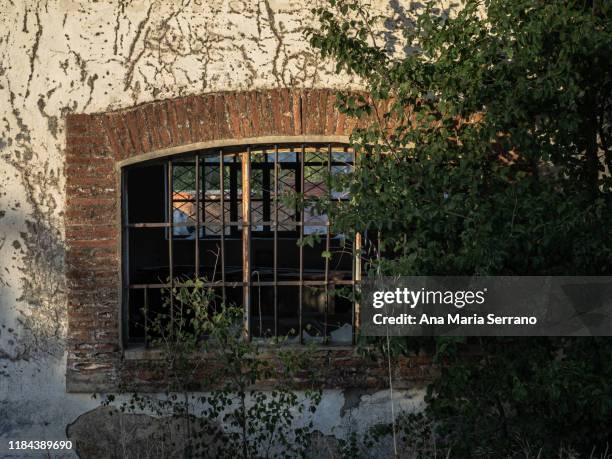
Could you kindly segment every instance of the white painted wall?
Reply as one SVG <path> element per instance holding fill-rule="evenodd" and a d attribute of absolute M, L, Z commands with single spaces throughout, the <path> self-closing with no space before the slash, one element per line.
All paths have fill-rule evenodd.
<path fill-rule="evenodd" d="M 6 455 L 7 440 L 64 439 L 66 426 L 82 413 L 99 405 L 85 395 L 66 394 L 64 388 L 65 357 L 63 347 L 66 319 L 63 235 L 64 186 L 63 166 L 65 145 L 63 117 L 69 113 L 91 113 L 132 106 L 143 102 L 212 91 L 280 87 L 359 87 L 350 77 L 334 75 L 332 64 L 322 62 L 309 48 L 301 32 L 313 22 L 309 9 L 317 3 L 288 0 L 198 0 L 152 1 L 0 0 L 0 456 Z M 357 421 L 360 427 L 388 415 L 388 396 L 379 394 L 364 397 L 351 416 L 340 417 L 345 398 L 341 391 L 327 391 L 316 422 L 324 434 L 332 434 Z M 410 16 L 413 5 L 408 1 L 375 0 L 375 8 L 388 17 L 387 26 Z M 406 403 L 422 404 L 422 392 L 397 394 Z M 387 35 L 388 44 L 401 52 L 400 46 Z"/>

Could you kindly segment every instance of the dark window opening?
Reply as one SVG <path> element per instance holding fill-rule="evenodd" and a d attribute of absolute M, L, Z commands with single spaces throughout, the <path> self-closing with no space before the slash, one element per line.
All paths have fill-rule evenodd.
<path fill-rule="evenodd" d="M 354 342 L 357 307 L 348 295 L 337 293 L 354 291 L 359 280 L 360 264 L 356 254 L 359 248 L 339 234 L 333 234 L 326 215 L 320 215 L 312 208 L 300 209 L 283 197 L 296 193 L 311 197 L 328 195 L 337 200 L 349 199 L 346 191 L 328 190 L 325 175 L 347 173 L 354 165 L 354 155 L 346 146 L 333 144 L 255 146 L 189 153 L 126 167 L 123 172 L 123 200 L 124 332 L 128 342 L 147 342 L 146 324 L 162 310 L 164 291 L 181 285 L 186 279 L 202 278 L 227 302 L 249 309 L 245 325 L 249 338 L 290 335 L 295 342 L 319 341 L 332 344 Z M 318 235 L 312 245 L 301 244 L 302 238 L 312 234 Z"/>

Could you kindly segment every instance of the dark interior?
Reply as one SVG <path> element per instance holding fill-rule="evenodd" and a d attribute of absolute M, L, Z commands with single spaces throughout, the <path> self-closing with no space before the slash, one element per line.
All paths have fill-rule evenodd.
<path fill-rule="evenodd" d="M 196 236 L 199 236 L 199 274 L 208 281 L 222 282 L 221 249 L 224 254 L 225 292 L 227 301 L 240 306 L 243 300 L 242 285 L 232 287 L 231 283 L 242 282 L 243 270 L 241 212 L 242 189 L 240 158 L 236 155 L 225 155 L 223 192 L 225 225 L 221 225 L 221 202 L 219 153 L 199 156 L 200 171 L 197 175 L 194 156 L 139 164 L 124 170 L 124 228 L 126 268 L 124 274 L 127 299 L 129 303 L 129 340 L 133 342 L 143 341 L 145 337 L 144 322 L 145 287 L 148 320 L 161 311 L 170 278 L 170 250 L 172 254 L 172 276 L 175 282 L 196 277 Z M 279 184 L 274 183 L 274 165 L 269 155 L 261 154 L 258 161 L 251 160 L 251 234 L 250 243 L 251 277 L 251 332 L 253 337 L 275 335 L 298 335 L 300 319 L 300 268 L 299 227 L 300 215 L 297 209 L 289 209 L 280 198 L 281 193 L 301 191 L 300 165 L 293 154 L 280 164 Z M 325 286 L 302 285 L 302 329 L 305 337 L 335 339 L 334 330 L 352 325 L 352 302 L 333 289 L 333 281 L 351 281 L 353 257 L 351 247 L 343 247 L 343 238 L 331 234 L 329 243 L 331 255 L 328 268 L 329 289 L 326 296 Z M 325 281 L 326 263 L 322 255 L 326 248 L 325 221 L 322 226 L 305 226 L 305 231 L 322 233 L 313 247 L 303 246 L 302 281 Z M 276 204 L 279 209 L 279 227 L 276 239 L 277 254 L 276 267 L 276 328 L 274 309 L 275 287 L 258 283 L 274 282 L 274 228 L 268 223 L 274 219 Z M 325 184 L 307 181 L 305 176 L 305 191 L 323 189 Z M 306 225 L 320 223 L 320 217 L 304 216 Z M 196 226 L 196 208 L 199 204 L 201 224 L 199 235 Z M 172 208 L 170 206 L 169 167 L 172 167 Z M 168 228 L 170 207 L 175 228 Z M 199 174 L 200 185 L 196 186 L 195 179 Z M 276 189 L 280 199 L 274 200 Z M 282 285 L 291 281 L 296 285 Z M 200 199 L 195 199 L 199 189 Z M 311 166 L 306 162 L 304 170 Z"/>

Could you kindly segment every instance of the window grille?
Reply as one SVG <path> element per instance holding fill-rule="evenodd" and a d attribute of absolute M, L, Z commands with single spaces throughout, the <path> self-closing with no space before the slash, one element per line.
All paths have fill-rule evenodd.
<path fill-rule="evenodd" d="M 147 322 L 161 310 L 164 290 L 184 286 L 187 279 L 200 278 L 225 302 L 243 306 L 245 313 L 244 327 L 248 339 L 266 336 L 290 336 L 293 341 L 301 343 L 312 340 L 330 344 L 353 343 L 358 322 L 358 305 L 353 300 L 361 269 L 358 256 L 360 237 L 353 244 L 341 234 L 333 234 L 326 215 L 317 214 L 315 206 L 296 207 L 286 196 L 301 192 L 307 199 L 327 195 L 336 200 L 349 199 L 346 190 L 329 190 L 325 175 L 347 173 L 354 165 L 354 154 L 346 145 L 332 144 L 249 146 L 212 151 L 199 151 L 129 166 L 123 170 L 123 253 L 124 333 L 128 342 L 148 342 Z M 309 246 L 303 243 L 307 235 L 315 235 Z"/>

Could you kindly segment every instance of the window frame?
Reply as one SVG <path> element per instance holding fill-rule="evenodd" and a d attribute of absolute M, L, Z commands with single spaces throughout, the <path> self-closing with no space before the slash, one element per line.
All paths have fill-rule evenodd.
<path fill-rule="evenodd" d="M 225 297 L 225 288 L 228 284 L 225 279 L 225 225 L 231 226 L 230 235 L 236 233 L 242 240 L 243 276 L 241 281 L 232 286 L 243 288 L 244 328 L 244 339 L 252 339 L 251 326 L 251 286 L 272 286 L 274 290 L 274 325 L 276 336 L 278 287 L 284 285 L 297 285 L 299 289 L 299 343 L 304 344 L 302 320 L 303 316 L 304 287 L 317 285 L 325 288 L 325 326 L 327 330 L 327 315 L 331 287 L 338 285 L 351 285 L 354 295 L 360 287 L 362 263 L 359 254 L 361 249 L 361 235 L 357 233 L 352 249 L 351 280 L 330 280 L 329 258 L 325 259 L 325 273 L 323 281 L 304 281 L 304 251 L 303 242 L 305 226 L 325 227 L 325 250 L 329 251 L 331 235 L 329 220 L 325 223 L 304 224 L 304 212 L 296 211 L 297 222 L 300 259 L 299 280 L 286 282 L 278 281 L 278 252 L 277 243 L 280 235 L 278 217 L 278 192 L 279 148 L 294 148 L 297 166 L 300 170 L 295 176 L 295 186 L 299 185 L 300 192 L 304 192 L 304 170 L 306 150 L 311 147 L 327 147 L 327 162 L 328 172 L 334 166 L 348 164 L 332 162 L 332 148 L 342 148 L 344 152 L 352 155 L 352 168 L 357 166 L 357 157 L 346 141 L 325 140 L 321 141 L 293 141 L 253 143 L 247 142 L 211 148 L 187 148 L 139 160 L 132 160 L 125 164 L 119 164 L 121 215 L 121 265 L 122 331 L 124 346 L 131 346 L 129 334 L 130 313 L 129 292 L 133 287 L 129 282 L 129 228 L 148 227 L 165 227 L 168 243 L 170 281 L 165 284 L 151 284 L 143 287 L 146 307 L 148 288 L 164 288 L 181 286 L 173 277 L 173 246 L 174 238 L 172 228 L 177 227 L 173 217 L 172 183 L 173 179 L 173 161 L 195 157 L 196 205 L 195 241 L 196 275 L 199 275 L 199 259 L 203 209 L 199 205 L 205 202 L 205 196 L 200 196 L 202 182 L 200 160 L 207 155 L 219 156 L 221 223 L 221 230 L 216 238 L 221 244 L 222 281 L 204 282 L 206 287 L 222 287 Z M 271 200 L 270 221 L 261 221 L 267 237 L 274 241 L 274 280 L 270 282 L 253 281 L 252 263 L 251 258 L 253 234 L 251 183 L 253 166 L 252 155 L 253 151 L 268 151 L 274 155 L 273 169 L 275 198 Z M 167 216 L 165 223 L 128 223 L 127 172 L 130 166 L 137 166 L 151 159 L 161 160 L 169 165 L 165 169 L 166 208 Z M 233 222 L 225 222 L 224 205 L 225 201 L 224 176 L 225 155 L 234 155 L 239 158 L 240 180 L 242 187 L 242 198 L 237 201 L 239 219 Z M 359 327 L 359 304 L 355 299 L 352 303 L 351 319 L 352 333 L 351 345 L 355 343 Z M 325 331 L 323 344 L 329 344 Z M 149 346 L 145 338 L 145 347 Z"/>

